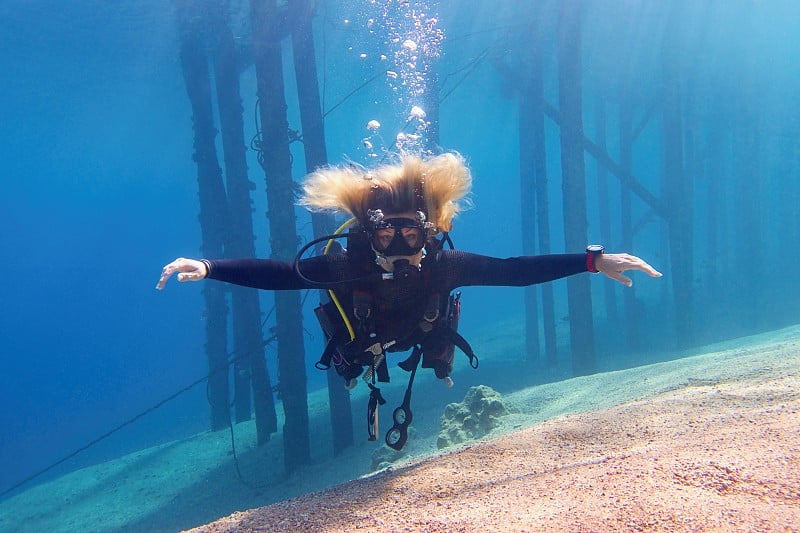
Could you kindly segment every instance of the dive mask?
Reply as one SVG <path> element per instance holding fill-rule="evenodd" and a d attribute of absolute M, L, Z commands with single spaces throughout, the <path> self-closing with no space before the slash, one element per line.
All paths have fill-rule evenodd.
<path fill-rule="evenodd" d="M 425 245 L 428 234 L 427 225 L 424 220 L 424 214 L 419 211 L 417 219 L 403 218 L 384 218 L 379 209 L 370 212 L 372 224 L 369 233 L 371 244 L 375 251 L 386 256 L 411 256 L 417 254 Z"/>

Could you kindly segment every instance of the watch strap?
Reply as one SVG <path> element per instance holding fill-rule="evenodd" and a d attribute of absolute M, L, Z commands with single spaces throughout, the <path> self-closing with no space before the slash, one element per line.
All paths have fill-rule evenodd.
<path fill-rule="evenodd" d="M 592 273 L 597 273 L 599 272 L 595 266 L 595 253 L 586 251 L 586 266 L 588 271 Z"/>
<path fill-rule="evenodd" d="M 604 254 L 604 247 L 600 245 L 589 245 L 586 250 L 586 267 L 588 272 L 595 273 L 599 272 L 595 264 L 597 256 Z"/>

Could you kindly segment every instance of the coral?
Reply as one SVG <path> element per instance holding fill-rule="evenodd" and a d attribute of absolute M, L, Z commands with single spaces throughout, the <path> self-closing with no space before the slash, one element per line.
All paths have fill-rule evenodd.
<path fill-rule="evenodd" d="M 468 390 L 462 403 L 451 403 L 446 407 L 441 420 L 441 430 L 437 442 L 438 449 L 482 437 L 500 425 L 500 418 L 510 413 L 510 409 L 498 392 L 487 386 L 479 385 Z"/>
<path fill-rule="evenodd" d="M 397 451 L 386 446 L 380 446 L 373 451 L 371 461 L 371 467 L 372 471 L 382 470 L 392 466 L 394 462 L 401 458 L 406 454 L 401 451 Z"/>

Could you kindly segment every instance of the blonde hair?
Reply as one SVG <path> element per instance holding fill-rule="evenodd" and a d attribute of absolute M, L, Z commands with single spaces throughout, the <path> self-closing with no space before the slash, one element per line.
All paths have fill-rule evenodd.
<path fill-rule="evenodd" d="M 347 212 L 363 223 L 368 218 L 367 211 L 371 209 L 381 209 L 388 214 L 406 212 L 423 211 L 437 231 L 451 231 L 453 219 L 457 213 L 469 205 L 468 197 L 472 182 L 471 174 L 462 156 L 455 153 L 447 153 L 425 159 L 415 156 L 404 156 L 398 164 L 382 166 L 372 170 L 348 166 L 321 168 L 306 177 L 302 185 L 303 193 L 298 203 L 314 211 Z"/>

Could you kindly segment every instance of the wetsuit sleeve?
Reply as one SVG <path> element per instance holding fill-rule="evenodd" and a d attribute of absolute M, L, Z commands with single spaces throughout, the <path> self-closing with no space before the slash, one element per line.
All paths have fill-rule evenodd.
<path fill-rule="evenodd" d="M 212 279 L 243 286 L 267 290 L 287 290 L 311 288 L 311 286 L 298 277 L 293 268 L 292 263 L 267 259 L 235 259 L 207 260 L 211 267 L 207 279 Z M 341 277 L 344 264 L 340 256 L 336 257 L 329 255 L 302 260 L 300 264 L 302 273 L 308 278 L 317 281 L 330 281 Z"/>
<path fill-rule="evenodd" d="M 559 254 L 535 256 L 525 256 L 501 259 L 454 250 L 441 251 L 437 261 L 437 270 L 443 277 L 443 283 L 454 288 L 460 286 L 524 286 L 551 281 L 587 271 L 586 254 Z"/>

